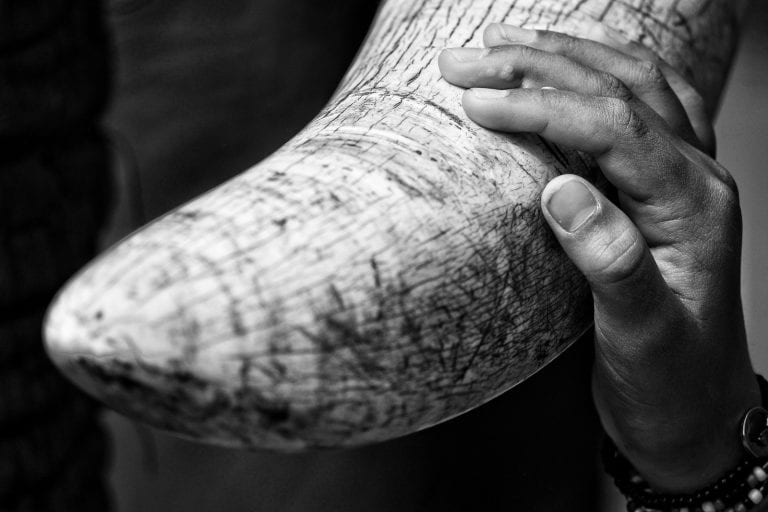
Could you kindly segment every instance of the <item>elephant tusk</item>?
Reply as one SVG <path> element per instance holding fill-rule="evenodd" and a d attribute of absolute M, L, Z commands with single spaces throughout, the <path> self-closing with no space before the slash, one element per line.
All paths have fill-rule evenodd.
<path fill-rule="evenodd" d="M 383 4 L 367 40 L 330 104 L 297 136 L 265 161 L 134 233 L 91 263 L 62 290 L 49 312 L 45 332 L 49 354 L 66 375 L 119 412 L 189 438 L 223 445 L 288 450 L 357 445 L 405 435 L 466 412 L 521 382 L 560 354 L 591 325 L 589 290 L 548 231 L 539 210 L 539 193 L 549 179 L 565 171 L 598 179 L 593 163 L 578 153 L 553 147 L 535 136 L 494 134 L 471 123 L 460 108 L 460 91 L 440 78 L 436 63 L 437 51 L 446 46 L 480 45 L 483 26 L 495 21 L 584 34 L 600 22 L 644 43 L 687 74 L 711 105 L 718 101 L 734 47 L 740 1 L 494 0 L 388 0 Z"/>

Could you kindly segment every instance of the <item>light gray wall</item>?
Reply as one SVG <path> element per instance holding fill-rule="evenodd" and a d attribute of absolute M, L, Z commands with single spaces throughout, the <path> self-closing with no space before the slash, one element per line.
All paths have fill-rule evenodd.
<path fill-rule="evenodd" d="M 726 92 L 720 116 L 716 125 L 719 147 L 719 159 L 732 173 L 739 184 L 744 220 L 743 269 L 743 298 L 750 345 L 756 369 L 764 373 L 768 372 L 768 29 L 768 3 L 760 1 L 753 4 L 740 53 L 734 68 L 731 82 Z"/>

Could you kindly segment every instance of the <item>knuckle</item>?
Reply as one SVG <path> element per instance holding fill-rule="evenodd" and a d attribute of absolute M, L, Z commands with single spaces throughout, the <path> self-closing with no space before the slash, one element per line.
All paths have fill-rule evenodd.
<path fill-rule="evenodd" d="M 654 62 L 650 61 L 640 61 L 637 67 L 637 83 L 645 88 L 668 89 L 669 85 L 660 66 Z"/>
<path fill-rule="evenodd" d="M 726 214 L 733 211 L 740 211 L 739 201 L 740 202 L 738 186 L 734 178 L 723 168 L 716 179 L 711 181 L 715 182 L 710 187 L 710 195 L 714 198 L 720 212 Z"/>
<path fill-rule="evenodd" d="M 627 228 L 603 247 L 594 260 L 594 268 L 588 273 L 590 278 L 605 284 L 614 284 L 626 281 L 639 274 L 644 260 L 644 246 L 638 231 L 633 228 Z"/>
<path fill-rule="evenodd" d="M 623 100 L 627 102 L 632 99 L 633 95 L 630 89 L 617 77 L 607 72 L 600 72 L 598 75 L 600 96 L 616 98 Z"/>
<path fill-rule="evenodd" d="M 531 67 L 543 58 L 540 51 L 525 45 L 516 45 L 508 47 L 507 54 L 507 58 L 511 61 L 526 65 L 527 67 Z"/>
<path fill-rule="evenodd" d="M 643 138 L 648 132 L 648 127 L 641 117 L 632 107 L 628 101 L 616 98 L 608 98 L 608 107 L 613 126 L 618 133 L 631 138 Z"/>
<path fill-rule="evenodd" d="M 738 202 L 739 198 L 739 193 L 738 184 L 730 173 L 723 168 L 720 177 L 722 185 L 724 186 L 727 192 L 728 197 L 733 201 Z"/>
<path fill-rule="evenodd" d="M 731 200 L 739 201 L 739 192 L 737 182 L 728 170 L 718 162 L 712 159 L 706 158 L 703 163 L 698 163 L 699 167 L 704 168 L 709 167 L 711 172 L 701 172 L 701 169 L 697 169 L 702 176 L 707 176 L 706 182 L 709 189 L 716 197 L 722 197 Z"/>
<path fill-rule="evenodd" d="M 483 78 L 491 78 L 499 80 L 506 83 L 519 83 L 525 75 L 524 66 L 520 63 L 530 62 L 532 57 L 532 49 L 524 46 L 514 45 L 507 45 L 489 49 L 488 55 L 495 57 L 490 59 L 488 65 L 483 74 Z"/>
<path fill-rule="evenodd" d="M 573 108 L 574 106 L 575 95 L 568 92 L 553 94 L 550 93 L 553 91 L 543 90 L 544 89 L 538 91 L 539 99 L 542 104 L 546 105 L 549 110 L 553 112 L 562 112 Z"/>
<path fill-rule="evenodd" d="M 738 248 L 739 244 L 734 244 L 734 236 L 739 237 L 742 231 L 742 219 L 737 188 L 715 178 L 709 188 L 708 195 L 704 200 L 706 211 L 700 212 L 702 234 L 698 239 L 702 241 L 716 253 L 724 250 L 726 254 Z"/>
<path fill-rule="evenodd" d="M 511 62 L 505 62 L 492 69 L 490 74 L 495 78 L 503 82 L 509 82 L 514 83 L 519 81 L 520 77 L 519 71 L 515 65 Z"/>

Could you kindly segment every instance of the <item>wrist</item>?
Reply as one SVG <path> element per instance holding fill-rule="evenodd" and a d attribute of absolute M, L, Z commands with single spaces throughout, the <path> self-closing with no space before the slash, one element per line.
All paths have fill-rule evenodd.
<path fill-rule="evenodd" d="M 594 393 L 596 405 L 600 411 L 605 430 L 621 452 L 656 492 L 685 493 L 700 489 L 713 482 L 744 459 L 745 453 L 740 440 L 740 427 L 746 411 L 762 403 L 760 388 L 750 365 L 746 371 L 735 372 L 738 377 L 709 383 L 698 387 L 685 386 L 695 391 L 684 393 L 682 387 L 666 387 L 675 391 L 653 394 L 663 398 L 653 403 L 642 402 L 625 393 L 620 401 L 613 394 L 606 397 L 596 388 Z M 606 398 L 611 399 L 608 407 Z"/>
<path fill-rule="evenodd" d="M 738 430 L 739 419 L 735 419 L 724 434 L 688 432 L 689 436 L 682 440 L 670 441 L 658 440 L 654 443 L 641 446 L 620 443 L 617 447 L 654 491 L 664 493 L 689 493 L 694 492 L 715 482 L 723 475 L 735 467 L 744 459 L 745 453 L 739 443 Z"/>
<path fill-rule="evenodd" d="M 751 408 L 743 414 L 734 433 L 730 437 L 730 443 L 716 436 L 719 429 L 704 430 L 709 437 L 691 436 L 693 442 L 668 447 L 668 454 L 661 451 L 663 443 L 622 446 L 623 450 L 632 461 L 628 460 L 608 438 L 604 447 L 604 463 L 607 470 L 628 500 L 628 510 L 656 511 L 679 510 L 702 510 L 706 512 L 720 510 L 750 510 L 759 511 L 768 509 L 768 411 L 761 406 Z M 768 383 L 761 376 L 758 394 L 768 398 Z M 645 472 L 641 466 L 647 463 L 649 468 Z M 703 439 L 713 439 L 711 444 Z"/>
<path fill-rule="evenodd" d="M 741 395 L 739 401 L 733 400 L 728 406 L 714 407 L 696 414 L 669 416 L 663 421 L 649 421 L 640 429 L 636 428 L 624 430 L 625 435 L 613 437 L 621 451 L 655 491 L 667 493 L 690 493 L 713 483 L 744 460 L 746 453 L 741 443 L 740 429 L 745 412 L 761 403 L 759 390 L 755 381 L 753 389 Z"/>

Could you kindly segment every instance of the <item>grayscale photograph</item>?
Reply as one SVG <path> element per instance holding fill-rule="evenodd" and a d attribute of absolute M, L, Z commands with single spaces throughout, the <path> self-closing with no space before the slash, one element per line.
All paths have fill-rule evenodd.
<path fill-rule="evenodd" d="M 752 0 L 0 0 L 0 512 L 768 512 L 768 288 L 768 2 Z"/>

